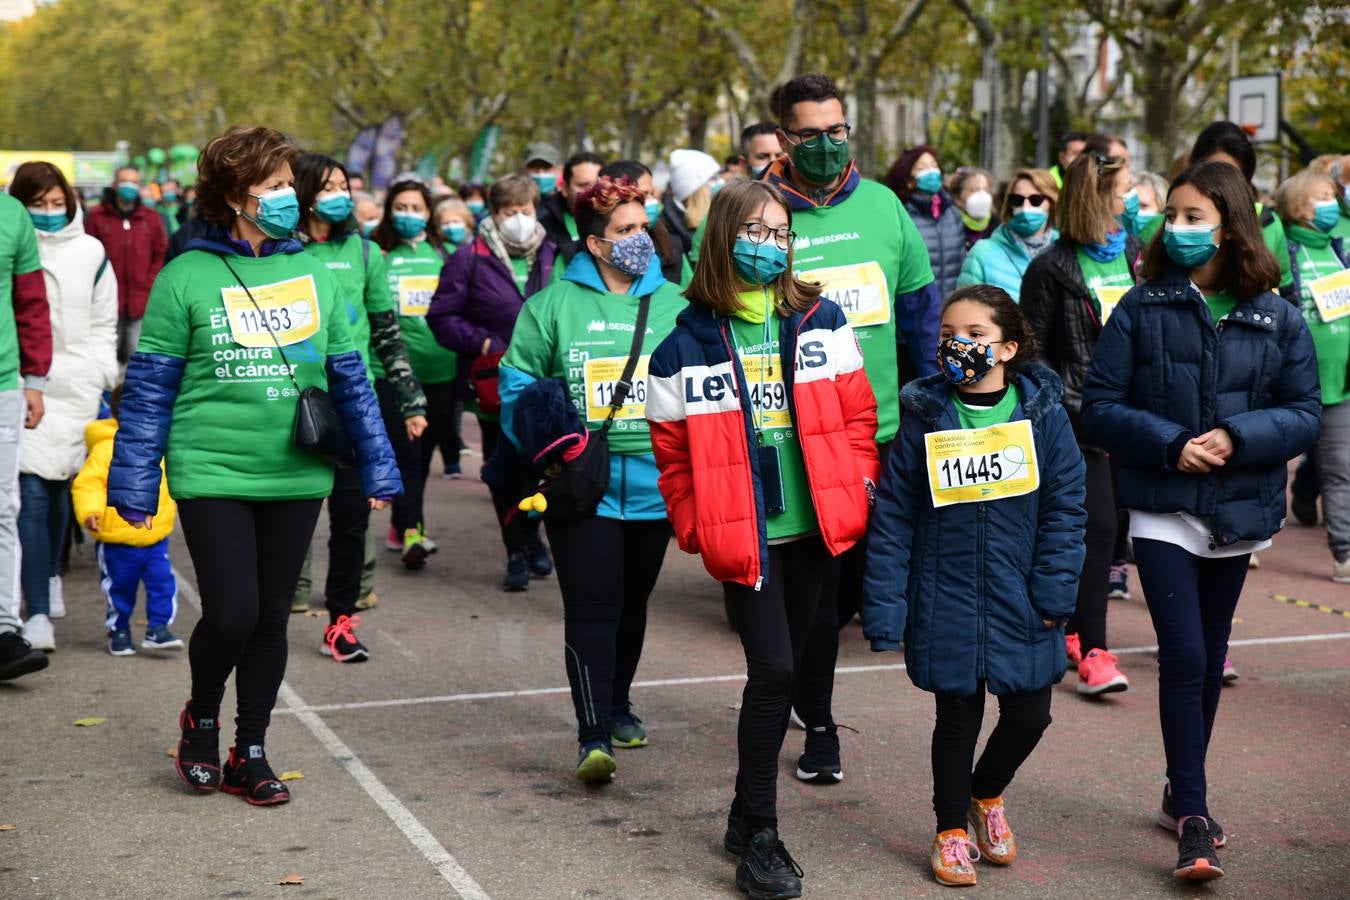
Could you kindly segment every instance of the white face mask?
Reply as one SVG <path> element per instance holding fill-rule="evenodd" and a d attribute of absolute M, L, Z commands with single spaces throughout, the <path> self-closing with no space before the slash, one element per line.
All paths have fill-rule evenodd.
<path fill-rule="evenodd" d="M 972 193 L 967 197 L 965 211 L 972 219 L 981 220 L 989 216 L 992 206 L 992 196 L 989 192 L 981 190 Z"/>
<path fill-rule="evenodd" d="M 519 212 L 499 222 L 499 231 L 506 239 L 518 244 L 526 243 L 534 234 L 537 222 L 535 217 L 522 212 Z"/>

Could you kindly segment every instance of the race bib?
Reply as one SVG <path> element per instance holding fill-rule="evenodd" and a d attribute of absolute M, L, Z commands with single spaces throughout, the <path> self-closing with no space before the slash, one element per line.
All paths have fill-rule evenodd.
<path fill-rule="evenodd" d="M 411 275 L 398 277 L 399 314 L 403 316 L 416 317 L 425 317 L 428 313 L 432 297 L 439 283 L 439 275 Z"/>
<path fill-rule="evenodd" d="M 1103 325 L 1107 322 L 1110 316 L 1131 286 L 1104 286 L 1098 286 L 1095 290 L 1101 309 L 1101 320 Z"/>
<path fill-rule="evenodd" d="M 1310 283 L 1309 287 L 1323 323 L 1329 323 L 1350 314 L 1350 269 L 1344 269 L 1338 272 L 1318 278 Z"/>
<path fill-rule="evenodd" d="M 741 361 L 748 386 L 751 410 L 757 413 L 760 429 L 770 429 L 791 427 L 792 423 L 788 405 L 787 392 L 783 379 L 782 367 L 775 355 L 769 367 L 764 366 L 765 358 L 761 355 L 742 356 Z"/>
<path fill-rule="evenodd" d="M 1027 419 L 979 429 L 962 429 L 932 432 L 925 436 L 927 464 L 931 497 L 935 508 L 956 504 L 1004 499 L 1032 493 L 1040 487 L 1038 462 L 1031 424 Z"/>
<path fill-rule="evenodd" d="M 850 324 L 855 328 L 882 325 L 890 321 L 892 314 L 892 304 L 885 274 L 876 260 L 858 264 L 821 268 L 797 273 L 801 281 L 821 283 L 823 287 L 822 296 L 837 304 L 844 312 Z"/>
<path fill-rule="evenodd" d="M 587 360 L 584 367 L 584 384 L 586 393 L 587 419 L 591 422 L 603 422 L 609 415 L 616 388 L 627 362 L 627 357 L 608 357 Z M 647 378 L 650 355 L 640 356 L 635 368 L 631 387 L 622 406 L 615 415 L 615 420 L 644 419 L 647 387 Z"/>
<path fill-rule="evenodd" d="M 221 293 L 233 340 L 241 346 L 248 348 L 269 348 L 277 345 L 288 346 L 308 339 L 318 331 L 320 325 L 319 306 L 315 281 L 310 274 L 275 283 L 251 288 L 253 302 L 243 288 L 223 288 Z"/>

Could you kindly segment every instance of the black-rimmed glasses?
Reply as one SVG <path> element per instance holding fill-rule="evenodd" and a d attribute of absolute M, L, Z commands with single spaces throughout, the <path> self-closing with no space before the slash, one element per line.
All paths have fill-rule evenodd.
<path fill-rule="evenodd" d="M 765 244 L 772 235 L 779 249 L 788 250 L 796 240 L 796 233 L 791 231 L 787 228 L 773 229 L 761 223 L 755 222 L 743 223 L 744 236 L 756 244 Z"/>
<path fill-rule="evenodd" d="M 830 126 L 825 129 L 810 129 L 794 130 L 784 129 L 785 133 L 796 138 L 803 144 L 813 146 L 824 136 L 828 136 L 832 142 L 841 143 L 847 141 L 851 132 L 851 125 L 845 121 Z"/>

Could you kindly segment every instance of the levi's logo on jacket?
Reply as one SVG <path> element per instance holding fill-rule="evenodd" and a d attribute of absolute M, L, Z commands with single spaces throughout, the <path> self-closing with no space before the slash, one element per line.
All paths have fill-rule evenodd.
<path fill-rule="evenodd" d="M 733 365 L 728 361 L 712 366 L 686 366 L 682 371 L 684 399 L 688 414 L 713 413 L 739 410 L 740 405 Z M 848 360 L 840 360 L 840 365 L 831 365 L 831 345 L 836 344 L 852 351 L 852 355 L 860 359 L 856 343 L 850 335 L 825 329 L 816 329 L 804 333 L 798 343 L 794 366 L 797 384 L 832 378 L 845 371 L 851 371 Z"/>

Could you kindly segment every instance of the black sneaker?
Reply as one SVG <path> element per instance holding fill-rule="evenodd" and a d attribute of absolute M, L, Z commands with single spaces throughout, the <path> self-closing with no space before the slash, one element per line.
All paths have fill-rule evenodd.
<path fill-rule="evenodd" d="M 291 798 L 286 785 L 276 777 L 266 759 L 262 745 L 251 745 L 241 748 L 231 747 L 223 776 L 222 789 L 227 793 L 241 796 L 251 805 L 274 805 L 288 802 Z"/>
<path fill-rule="evenodd" d="M 323 643 L 320 648 L 321 655 L 331 656 L 338 663 L 356 663 L 366 661 L 369 657 L 369 650 L 355 637 L 354 628 L 360 624 L 360 616 L 343 616 L 338 617 L 337 621 L 326 628 Z"/>
<path fill-rule="evenodd" d="M 1175 877 L 1185 880 L 1211 880 L 1224 876 L 1214 846 L 1214 840 L 1210 833 L 1206 820 L 1202 817 L 1193 816 L 1186 819 L 1181 832 L 1178 846 L 1179 858 L 1173 873 Z"/>
<path fill-rule="evenodd" d="M 506 573 L 503 582 L 503 589 L 508 592 L 518 592 L 528 590 L 530 578 L 530 568 L 526 553 L 522 552 L 516 552 L 509 555 Z"/>
<path fill-rule="evenodd" d="M 1165 784 L 1160 810 L 1156 819 L 1157 824 L 1175 834 L 1177 825 L 1173 810 L 1173 800 L 1169 782 Z M 1208 828 L 1217 850 L 1226 846 L 1226 835 L 1221 825 L 1212 818 L 1208 818 Z"/>
<path fill-rule="evenodd" d="M 195 791 L 201 793 L 212 793 L 220 787 L 222 776 L 218 752 L 219 718 L 195 718 L 190 715 L 190 703 L 180 712 L 180 723 L 181 737 L 177 747 L 175 762 L 175 772 L 183 782 Z"/>
<path fill-rule="evenodd" d="M 553 564 L 547 548 L 539 535 L 535 533 L 527 537 L 526 551 L 528 566 L 532 577 L 539 578 L 547 577 L 553 573 Z"/>
<path fill-rule="evenodd" d="M 776 900 L 801 897 L 803 872 L 778 838 L 778 832 L 772 828 L 765 828 L 756 832 L 742 853 L 736 873 L 736 885 L 754 900 Z"/>
<path fill-rule="evenodd" d="M 1304 499 L 1295 496 L 1291 502 L 1291 511 L 1295 519 L 1303 526 L 1312 527 L 1318 525 L 1318 511 L 1316 498 L 1310 499 Z"/>
<path fill-rule="evenodd" d="M 843 781 L 837 725 L 831 724 L 826 726 L 815 726 L 808 729 L 803 754 L 799 757 L 796 774 L 799 779 L 807 782 L 819 784 L 837 784 Z"/>
<path fill-rule="evenodd" d="M 733 856 L 740 857 L 751 838 L 750 825 L 746 820 L 732 813 L 728 815 L 727 824 L 723 845 L 725 850 Z"/>
<path fill-rule="evenodd" d="M 0 633 L 0 680 L 9 680 L 44 669 L 48 666 L 47 654 L 34 648 L 18 634 L 13 632 Z"/>

